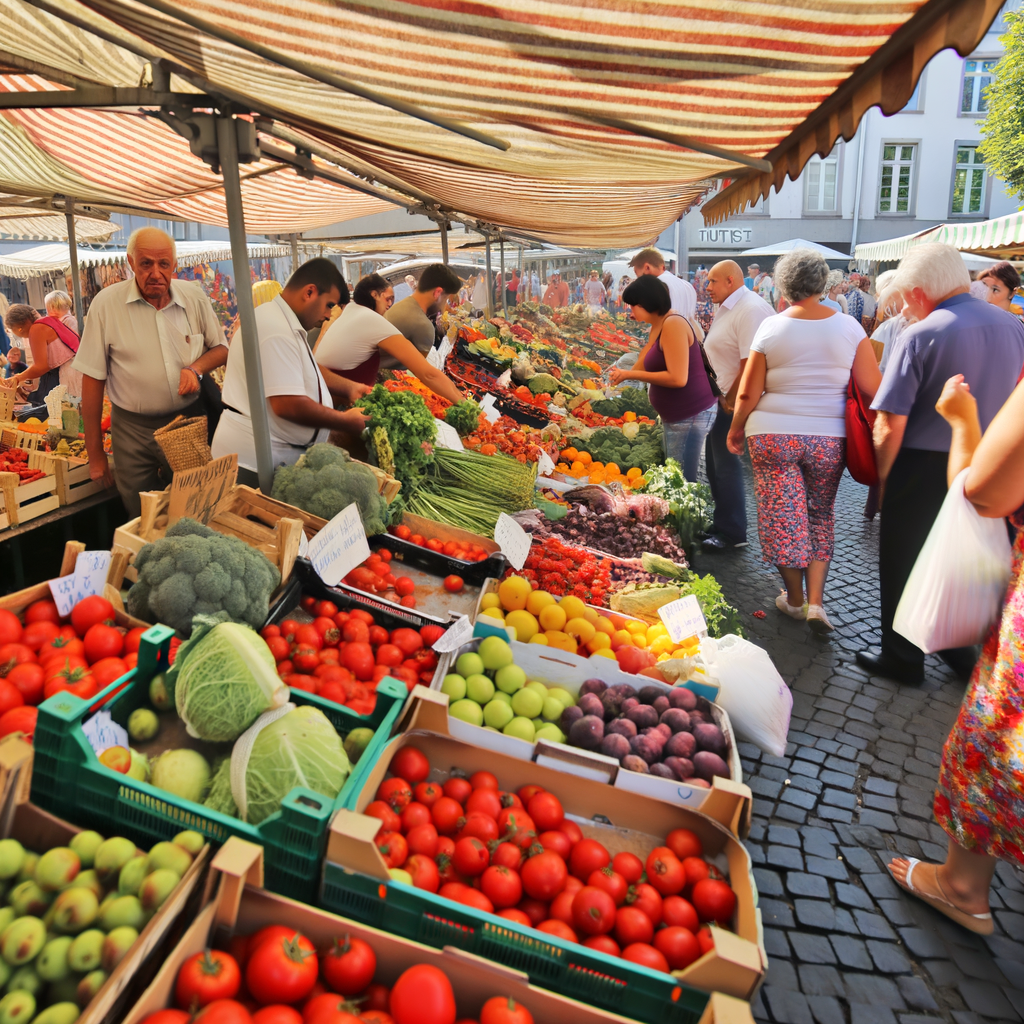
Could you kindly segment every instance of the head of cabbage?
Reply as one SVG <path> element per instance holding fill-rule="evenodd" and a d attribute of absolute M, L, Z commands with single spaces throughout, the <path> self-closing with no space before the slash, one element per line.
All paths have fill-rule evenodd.
<path fill-rule="evenodd" d="M 257 825 L 279 810 L 283 800 L 292 789 L 300 786 L 334 801 L 352 770 L 341 738 L 323 712 L 313 706 L 305 705 L 266 714 L 267 724 L 256 723 L 247 735 L 239 738 L 231 756 L 224 759 L 217 768 L 204 806 Z"/>
<path fill-rule="evenodd" d="M 220 619 L 224 612 L 214 616 L 196 616 L 192 637 L 180 647 L 173 666 L 167 673 L 167 685 L 173 692 L 176 710 L 191 736 L 213 742 L 233 742 L 266 711 L 284 704 L 288 700 L 289 690 L 277 673 L 274 658 L 265 641 L 249 626 Z"/>

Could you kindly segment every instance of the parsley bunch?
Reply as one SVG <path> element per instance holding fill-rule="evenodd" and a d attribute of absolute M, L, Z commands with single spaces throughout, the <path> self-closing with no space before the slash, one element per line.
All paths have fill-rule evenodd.
<path fill-rule="evenodd" d="M 369 429 L 382 428 L 386 431 L 393 455 L 395 477 L 402 482 L 404 495 L 408 495 L 416 486 L 433 460 L 432 443 L 437 435 L 434 418 L 421 396 L 411 391 L 392 392 L 378 383 L 358 404 L 365 414 L 370 417 Z"/>

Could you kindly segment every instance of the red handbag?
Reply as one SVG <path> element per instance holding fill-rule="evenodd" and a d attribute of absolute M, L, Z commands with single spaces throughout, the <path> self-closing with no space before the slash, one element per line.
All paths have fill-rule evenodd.
<path fill-rule="evenodd" d="M 876 414 L 865 401 L 851 373 L 847 391 L 845 415 L 846 429 L 846 465 L 854 480 L 866 486 L 878 485 L 879 480 L 873 442 L 873 430 Z"/>

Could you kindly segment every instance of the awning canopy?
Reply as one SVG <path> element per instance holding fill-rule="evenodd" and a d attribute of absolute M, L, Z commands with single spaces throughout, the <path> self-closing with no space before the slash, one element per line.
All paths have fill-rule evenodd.
<path fill-rule="evenodd" d="M 934 236 L 927 240 L 942 242 L 961 250 L 997 258 L 1019 258 L 1024 252 L 1024 212 L 1016 212 L 997 219 L 967 224 L 943 224 L 935 230 Z"/>
<path fill-rule="evenodd" d="M 827 260 L 850 260 L 850 256 L 816 242 L 800 238 L 795 238 L 761 247 L 745 250 L 739 254 L 744 257 L 755 256 L 766 256 L 783 255 L 798 249 L 810 249 L 820 254 Z"/>
<path fill-rule="evenodd" d="M 889 112 L 903 106 L 929 57 L 951 45 L 966 54 L 979 42 L 1002 0 L 852 0 L 844 7 L 812 0 L 736 0 L 622 4 L 617 0 L 517 0 L 515 4 L 465 0 L 455 5 L 428 0 L 261 0 L 261 4 L 210 4 L 204 0 L 37 0 L 0 0 L 7 33 L 0 43 L 0 59 L 58 82 L 134 88 L 151 76 L 145 62 L 174 71 L 169 87 L 206 89 L 260 115 L 260 127 L 425 204 L 570 246 L 625 246 L 653 238 L 704 195 L 711 180 L 725 176 L 736 182 L 705 207 L 705 219 L 721 218 L 800 171 L 813 152 L 828 152 L 839 133 L 851 137 L 864 110 L 877 103 Z M 48 161 L 71 161 L 78 176 L 96 172 L 96 153 L 78 162 L 60 134 L 69 120 L 50 111 L 50 133 L 33 124 L 36 153 L 22 170 L 21 182 L 36 180 Z M 254 222 L 272 198 L 249 180 Z M 180 188 L 157 199 L 182 211 L 192 193 Z M 159 166 L 173 178 L 182 163 L 179 149 L 176 162 Z M 106 179 L 114 192 L 131 176 Z M 26 115 L 5 114 L 21 129 Z"/>
<path fill-rule="evenodd" d="M 896 261 L 901 259 L 911 247 L 925 241 L 934 241 L 933 234 L 943 226 L 938 225 L 918 232 L 890 239 L 874 242 L 857 244 L 855 252 L 855 256 L 858 261 L 865 262 L 875 261 L 879 262 Z"/>
<path fill-rule="evenodd" d="M 0 240 L 23 240 L 44 241 L 56 239 L 67 239 L 67 223 L 64 215 L 44 210 L 36 210 L 19 206 L 5 206 L 0 195 Z M 76 217 L 76 235 L 82 241 L 104 242 L 120 229 L 119 225 L 94 217 Z"/>

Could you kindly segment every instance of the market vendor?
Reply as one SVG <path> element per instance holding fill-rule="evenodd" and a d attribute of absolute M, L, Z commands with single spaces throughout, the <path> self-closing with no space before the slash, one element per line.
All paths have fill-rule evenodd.
<path fill-rule="evenodd" d="M 436 338 L 435 319 L 446 306 L 450 297 L 458 294 L 463 282 L 451 268 L 442 263 L 428 265 L 423 271 L 413 294 L 393 304 L 386 312 L 385 316 L 392 326 L 392 332 L 404 336 L 425 357 L 434 345 Z M 396 369 L 402 366 L 401 361 L 386 349 L 380 357 L 381 369 Z"/>
<path fill-rule="evenodd" d="M 382 352 L 393 358 L 400 367 L 407 369 L 438 395 L 454 403 L 461 401 L 464 397 L 449 378 L 439 369 L 431 365 L 417 347 L 385 317 L 393 293 L 387 281 L 377 273 L 361 278 L 354 289 L 353 300 L 331 324 L 321 338 L 315 350 L 316 360 L 331 390 L 335 392 L 338 378 L 351 380 L 360 384 L 374 385 L 380 367 Z M 415 301 L 415 295 L 405 301 Z"/>
<path fill-rule="evenodd" d="M 37 404 L 43 402 L 50 391 L 60 384 L 65 384 L 69 395 L 76 397 L 81 395 L 81 374 L 71 368 L 79 345 L 79 334 L 58 317 L 51 315 L 40 317 L 35 307 L 23 304 L 14 304 L 9 307 L 5 316 L 5 325 L 12 335 L 29 342 L 32 361 L 30 365 L 16 373 L 11 378 L 17 386 L 35 391 L 34 399 Z"/>
<path fill-rule="evenodd" d="M 104 448 L 101 424 L 104 388 L 111 402 L 111 435 L 119 492 L 130 516 L 139 516 L 141 507 L 140 491 L 165 488 L 173 475 L 153 432 L 179 415 L 196 416 L 204 414 L 199 392 L 203 375 L 226 362 L 228 352 L 223 330 L 201 284 L 175 280 L 176 258 L 174 239 L 159 229 L 148 227 L 134 231 L 127 243 L 127 259 L 135 277 L 103 288 L 92 302 L 74 369 L 83 372 L 81 408 L 91 477 L 114 485 Z"/>
<path fill-rule="evenodd" d="M 562 281 L 560 273 L 556 271 L 550 275 L 549 284 L 543 295 L 542 303 L 555 308 L 568 306 L 570 297 L 568 284 Z"/>
<path fill-rule="evenodd" d="M 367 418 L 357 409 L 338 411 L 332 406 L 331 393 L 307 343 L 307 332 L 322 325 L 333 307 L 349 298 L 348 287 L 339 269 L 327 258 L 315 258 L 298 267 L 278 296 L 254 310 L 259 344 L 274 467 L 293 464 L 310 445 L 328 441 L 331 431 L 362 432 Z M 244 354 L 240 331 L 233 340 L 227 363 L 223 391 L 224 410 L 211 445 L 213 458 L 238 453 L 238 482 L 258 487 L 255 444 L 247 387 Z"/>

